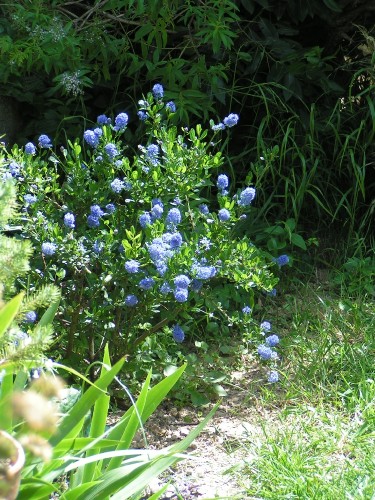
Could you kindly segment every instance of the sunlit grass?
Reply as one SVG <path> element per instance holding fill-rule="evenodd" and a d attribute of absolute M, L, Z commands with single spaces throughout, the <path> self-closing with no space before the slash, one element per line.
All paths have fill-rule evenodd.
<path fill-rule="evenodd" d="M 245 443 L 249 458 L 240 466 L 243 485 L 249 498 L 264 499 L 333 499 L 367 500 L 375 498 L 375 460 L 374 456 L 375 434 L 375 314 L 374 303 L 365 297 L 350 299 L 335 296 L 332 290 L 309 286 L 302 287 L 285 297 L 280 308 L 272 309 L 274 324 L 279 324 L 283 334 L 282 347 L 282 375 L 280 385 L 274 390 L 268 386 L 256 395 L 257 404 L 271 407 L 273 419 L 263 419 L 260 423 L 262 431 Z M 255 399 L 249 395 L 248 402 Z"/>

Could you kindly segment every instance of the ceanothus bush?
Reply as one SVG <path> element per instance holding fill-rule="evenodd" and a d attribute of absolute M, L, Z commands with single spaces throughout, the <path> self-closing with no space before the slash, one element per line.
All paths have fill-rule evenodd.
<path fill-rule="evenodd" d="M 272 291 L 277 281 L 271 271 L 274 262 L 254 245 L 248 236 L 234 237 L 235 224 L 250 211 L 256 192 L 254 186 L 245 186 L 236 192 L 225 172 L 225 160 L 220 152 L 213 149 L 224 129 L 234 127 L 239 117 L 231 113 L 223 122 L 225 126 L 205 131 L 200 125 L 190 129 L 171 126 L 169 118 L 176 108 L 173 102 L 163 103 L 164 89 L 157 83 L 151 92 L 139 102 L 140 107 L 133 117 L 123 112 L 112 120 L 103 114 L 80 138 L 56 149 L 46 135 L 41 135 L 37 144 L 29 143 L 22 149 L 16 147 L 4 157 L 2 175 L 17 182 L 20 202 L 23 206 L 23 237 L 31 239 L 35 249 L 27 285 L 32 289 L 52 282 L 62 289 L 62 301 L 58 320 L 59 348 L 66 356 L 91 362 L 100 357 L 103 346 L 109 342 L 115 356 L 131 353 L 151 334 L 165 334 L 181 343 L 200 321 L 198 316 L 215 317 L 220 324 L 243 332 L 247 340 L 251 339 L 251 316 L 255 290 L 265 293 Z M 142 142 L 134 151 L 123 138 L 125 132 L 136 119 L 145 130 Z M 262 359 L 271 359 L 275 338 L 269 337 L 257 350 Z M 255 328 L 254 349 L 255 354 L 261 337 L 259 328 Z M 215 199 L 207 198 L 210 186 L 219 191 Z M 236 311 L 231 310 L 235 304 L 228 299 L 231 295 L 239 297 Z M 15 163 L 18 175 L 13 175 Z"/>

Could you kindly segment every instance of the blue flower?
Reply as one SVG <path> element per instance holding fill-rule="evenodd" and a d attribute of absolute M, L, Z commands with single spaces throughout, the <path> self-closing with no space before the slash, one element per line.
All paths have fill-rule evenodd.
<path fill-rule="evenodd" d="M 101 138 L 103 134 L 103 130 L 102 129 L 97 127 L 93 131 L 95 135 L 99 140 L 100 138 L 100 136 Z"/>
<path fill-rule="evenodd" d="M 108 214 L 113 214 L 115 212 L 116 208 L 116 206 L 114 204 L 110 203 L 106 205 L 106 210 Z"/>
<path fill-rule="evenodd" d="M 127 272 L 132 273 L 138 273 L 139 271 L 140 263 L 137 261 L 133 259 L 132 260 L 126 261 L 125 264 L 125 268 Z"/>
<path fill-rule="evenodd" d="M 158 205 L 162 207 L 163 209 L 164 205 L 161 199 L 159 198 L 153 198 L 151 202 L 151 206 L 154 207 L 156 205 Z"/>
<path fill-rule="evenodd" d="M 173 233 L 165 233 L 162 238 L 169 245 L 171 249 L 175 249 L 179 248 L 182 244 L 183 241 L 182 236 L 179 232 L 175 232 Z"/>
<path fill-rule="evenodd" d="M 247 206 L 251 204 L 251 203 L 254 199 L 256 194 L 256 190 L 254 188 L 248 187 L 242 191 L 240 195 L 240 199 L 238 200 L 238 204 L 241 206 Z"/>
<path fill-rule="evenodd" d="M 155 99 L 158 99 L 163 98 L 164 94 L 164 90 L 162 85 L 160 84 L 155 84 L 152 89 L 152 92 Z"/>
<path fill-rule="evenodd" d="M 24 199 L 25 203 L 30 204 L 32 204 L 36 202 L 37 201 L 37 197 L 34 195 L 30 194 L 26 194 L 24 197 Z"/>
<path fill-rule="evenodd" d="M 141 110 L 137 112 L 137 114 L 140 120 L 142 121 L 146 121 L 148 117 L 148 113 L 142 110 Z"/>
<path fill-rule="evenodd" d="M 34 323 L 36 321 L 37 317 L 37 315 L 35 311 L 30 311 L 26 313 L 25 317 L 25 321 L 28 323 Z"/>
<path fill-rule="evenodd" d="M 121 131 L 125 129 L 127 125 L 128 121 L 128 115 L 125 113 L 121 113 L 115 117 L 115 123 L 114 130 L 117 131 Z"/>
<path fill-rule="evenodd" d="M 277 383 L 279 380 L 279 376 L 278 372 L 274 371 L 270 371 L 268 374 L 268 382 L 271 383 Z"/>
<path fill-rule="evenodd" d="M 112 143 L 108 143 L 104 148 L 104 150 L 109 158 L 112 160 L 117 156 L 119 155 L 119 153 L 117 147 Z"/>
<path fill-rule="evenodd" d="M 174 292 L 174 296 L 177 302 L 178 302 L 182 303 L 187 301 L 188 297 L 188 290 L 185 288 L 177 288 Z"/>
<path fill-rule="evenodd" d="M 224 174 L 220 174 L 217 179 L 217 187 L 222 190 L 224 190 L 228 187 L 229 183 L 229 181 L 228 176 Z"/>
<path fill-rule="evenodd" d="M 34 155 L 36 152 L 36 148 L 32 142 L 28 142 L 25 146 L 25 153 L 27 154 Z"/>
<path fill-rule="evenodd" d="M 148 290 L 152 288 L 154 286 L 155 282 L 155 280 L 151 277 L 145 277 L 140 281 L 138 286 L 144 290 Z"/>
<path fill-rule="evenodd" d="M 289 263 L 289 258 L 288 256 L 284 254 L 274 259 L 273 260 L 281 267 Z"/>
<path fill-rule="evenodd" d="M 228 127 L 232 127 L 236 125 L 238 123 L 239 117 L 237 114 L 234 114 L 232 113 L 223 120 L 224 125 Z"/>
<path fill-rule="evenodd" d="M 251 313 L 252 311 L 252 309 L 248 306 L 244 306 L 242 310 L 243 314 L 247 314 L 246 315 Z"/>
<path fill-rule="evenodd" d="M 67 228 L 72 229 L 75 227 L 75 218 L 74 214 L 70 213 L 66 213 L 64 216 L 64 224 Z"/>
<path fill-rule="evenodd" d="M 87 222 L 88 226 L 92 228 L 97 227 L 100 225 L 100 221 L 99 218 L 92 214 L 90 214 L 87 218 Z"/>
<path fill-rule="evenodd" d="M 95 241 L 92 248 L 93 248 L 93 250 L 96 254 L 100 254 L 103 250 L 104 247 L 104 243 L 98 240 L 95 240 Z"/>
<path fill-rule="evenodd" d="M 147 226 L 152 224 L 152 220 L 150 214 L 147 212 L 145 212 L 139 216 L 139 222 L 142 228 L 144 228 Z"/>
<path fill-rule="evenodd" d="M 215 125 L 215 124 L 211 127 L 213 131 L 217 131 L 226 129 L 225 128 L 225 125 L 222 123 L 220 123 Z"/>
<path fill-rule="evenodd" d="M 200 211 L 200 212 L 205 215 L 207 215 L 209 213 L 209 209 L 207 205 L 206 204 L 202 204 L 198 207 Z"/>
<path fill-rule="evenodd" d="M 110 184 L 110 186 L 113 192 L 117 193 L 117 194 L 121 192 L 121 190 L 125 188 L 124 182 L 121 180 L 117 178 L 115 178 Z"/>
<path fill-rule="evenodd" d="M 199 265 L 200 264 L 192 266 L 194 271 L 195 271 L 195 275 L 197 279 L 206 280 L 212 278 L 216 275 L 216 268 L 213 266 L 207 266 Z"/>
<path fill-rule="evenodd" d="M 162 276 L 167 272 L 168 268 L 168 267 L 165 261 L 161 261 L 156 263 L 156 269 L 159 275 Z"/>
<path fill-rule="evenodd" d="M 88 130 L 84 132 L 84 139 L 88 145 L 89 145 L 94 148 L 98 146 L 100 137 L 99 139 L 98 135 L 92 130 Z"/>
<path fill-rule="evenodd" d="M 129 294 L 125 299 L 125 305 L 129 307 L 133 307 L 137 305 L 138 301 L 138 298 L 133 294 Z"/>
<path fill-rule="evenodd" d="M 271 323 L 268 321 L 263 321 L 260 325 L 260 327 L 261 331 L 265 332 L 269 332 L 271 329 Z"/>
<path fill-rule="evenodd" d="M 228 221 L 230 218 L 230 212 L 226 209 L 220 209 L 218 213 L 218 217 L 220 221 Z"/>
<path fill-rule="evenodd" d="M 166 105 L 166 109 L 170 112 L 172 113 L 176 112 L 176 106 L 174 102 L 173 101 L 169 101 Z"/>
<path fill-rule="evenodd" d="M 101 209 L 99 205 L 92 205 L 90 208 L 90 214 L 94 216 L 95 217 L 99 218 L 103 216 L 104 214 L 103 210 Z"/>
<path fill-rule="evenodd" d="M 264 340 L 266 340 L 266 344 L 271 347 L 274 347 L 279 344 L 280 340 L 278 336 L 279 335 L 274 334 L 269 336 Z"/>
<path fill-rule="evenodd" d="M 160 287 L 160 292 L 164 295 L 166 295 L 172 291 L 172 289 L 169 284 L 168 282 L 164 282 Z"/>
<path fill-rule="evenodd" d="M 39 136 L 38 143 L 40 147 L 45 148 L 51 148 L 52 146 L 51 140 L 50 139 L 47 135 L 43 134 Z"/>
<path fill-rule="evenodd" d="M 271 291 L 267 292 L 267 296 L 268 295 L 272 297 L 275 297 L 277 295 L 277 291 L 276 288 L 273 288 Z"/>
<path fill-rule="evenodd" d="M 174 278 L 174 284 L 176 288 L 185 289 L 189 286 L 191 281 L 188 276 L 181 274 L 183 275 L 179 275 Z"/>
<path fill-rule="evenodd" d="M 264 360 L 268 360 L 272 358 L 273 351 L 272 350 L 270 347 L 263 344 L 261 344 L 260 346 L 259 344 L 257 351 L 260 357 Z"/>
<path fill-rule="evenodd" d="M 179 209 L 177 208 L 174 208 L 170 209 L 167 215 L 166 220 L 168 226 L 171 227 L 171 226 L 179 224 L 181 221 L 181 213 Z"/>
<path fill-rule="evenodd" d="M 159 157 L 158 159 L 159 151 L 159 146 L 158 146 L 154 144 L 150 144 L 147 148 L 147 157 L 152 165 L 156 166 L 159 162 Z"/>
<path fill-rule="evenodd" d="M 13 161 L 11 161 L 8 166 L 10 172 L 12 176 L 13 177 L 17 177 L 20 173 L 20 165 Z"/>
<path fill-rule="evenodd" d="M 106 116 L 107 115 L 102 114 L 97 117 L 97 123 L 100 125 L 106 125 L 111 123 L 111 119 Z"/>
<path fill-rule="evenodd" d="M 57 246 L 56 244 L 49 242 L 44 242 L 42 245 L 41 250 L 42 248 L 42 253 L 47 256 L 50 256 L 54 254 L 56 250 Z"/>
<path fill-rule="evenodd" d="M 183 342 L 185 335 L 183 329 L 177 324 L 173 326 L 172 331 L 173 337 L 175 341 L 179 343 Z"/>
<path fill-rule="evenodd" d="M 164 211 L 163 206 L 157 204 L 153 206 L 151 210 L 151 216 L 153 220 L 160 219 Z"/>

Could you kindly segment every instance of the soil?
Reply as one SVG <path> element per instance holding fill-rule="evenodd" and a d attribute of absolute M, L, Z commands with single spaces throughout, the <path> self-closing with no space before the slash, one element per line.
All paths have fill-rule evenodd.
<path fill-rule="evenodd" d="M 247 495 L 241 480 L 241 469 L 244 462 L 251 459 L 256 449 L 256 444 L 262 433 L 261 420 L 273 418 L 263 408 L 257 405 L 255 395 L 249 396 L 249 389 L 254 381 L 254 374 L 241 372 L 233 372 L 232 377 L 234 387 L 230 389 L 213 418 L 187 451 L 191 457 L 178 463 L 151 484 L 142 500 L 145 500 L 170 482 L 166 493 L 160 499 L 165 500 L 203 500 L 213 499 L 242 500 L 254 498 Z M 160 449 L 184 438 L 207 414 L 210 408 L 197 408 L 191 407 L 177 408 L 168 402 L 153 414 L 145 426 L 148 447 L 152 449 Z M 135 443 L 136 447 L 144 448 L 145 444 L 142 435 L 138 433 Z"/>

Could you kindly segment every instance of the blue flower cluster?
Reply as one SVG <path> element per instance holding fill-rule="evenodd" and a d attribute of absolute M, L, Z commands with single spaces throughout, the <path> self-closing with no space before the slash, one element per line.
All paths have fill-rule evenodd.
<path fill-rule="evenodd" d="M 216 267 L 211 265 L 206 265 L 206 263 L 201 261 L 202 262 L 196 262 L 192 264 L 191 271 L 193 275 L 194 275 L 196 279 L 203 280 L 207 280 L 212 278 L 216 275 L 217 271 Z"/>
<path fill-rule="evenodd" d="M 100 225 L 100 218 L 104 215 L 104 211 L 101 209 L 99 205 L 92 205 L 90 208 L 90 214 L 87 218 L 87 222 L 88 226 L 92 228 L 97 227 Z"/>
<path fill-rule="evenodd" d="M 113 214 L 116 210 L 116 206 L 112 203 L 110 203 L 105 206 L 107 207 L 105 207 L 108 214 Z"/>
<path fill-rule="evenodd" d="M 218 211 L 218 219 L 222 222 L 228 221 L 230 219 L 231 215 L 228 209 L 223 208 Z"/>
<path fill-rule="evenodd" d="M 173 326 L 172 331 L 173 337 L 176 342 L 180 343 L 184 341 L 185 335 L 185 334 L 183 330 L 180 326 L 180 325 L 177 324 Z"/>
<path fill-rule="evenodd" d="M 169 101 L 168 103 L 167 101 L 165 108 L 166 106 L 166 110 L 167 110 L 171 113 L 177 112 L 176 111 L 176 106 L 174 102 L 173 101 Z"/>
<path fill-rule="evenodd" d="M 39 136 L 38 141 L 38 145 L 42 148 L 51 148 L 52 146 L 51 140 L 50 139 L 47 135 L 43 134 Z"/>
<path fill-rule="evenodd" d="M 125 185 L 123 181 L 117 178 L 115 178 L 110 184 L 110 186 L 113 192 L 117 194 L 119 194 L 124 188 L 125 190 Z"/>
<path fill-rule="evenodd" d="M 35 311 L 30 311 L 26 313 L 25 318 L 25 322 L 30 323 L 34 323 L 36 321 L 37 317 L 37 315 Z"/>
<path fill-rule="evenodd" d="M 51 242 L 44 242 L 41 247 L 43 255 L 48 256 L 52 256 L 55 252 L 57 248 L 57 245 Z"/>
<path fill-rule="evenodd" d="M 124 131 L 128 123 L 128 115 L 125 113 L 121 113 L 115 117 L 115 126 L 112 128 L 116 131 Z"/>
<path fill-rule="evenodd" d="M 119 152 L 115 144 L 111 143 L 109 143 L 105 145 L 104 150 L 108 157 L 111 161 L 117 156 L 119 155 Z"/>
<path fill-rule="evenodd" d="M 281 267 L 289 263 L 289 259 L 288 255 L 283 254 L 278 257 L 273 259 L 274 262 L 280 267 Z"/>
<path fill-rule="evenodd" d="M 155 99 L 159 99 L 163 98 L 164 94 L 164 89 L 162 85 L 160 84 L 155 84 L 152 89 L 152 92 Z"/>
<path fill-rule="evenodd" d="M 265 342 L 259 345 L 257 349 L 258 354 L 262 360 L 275 362 L 278 358 L 278 354 L 274 349 L 280 342 L 279 336 L 275 334 L 271 334 L 265 338 Z M 270 332 L 272 327 L 270 321 L 264 321 L 260 324 L 260 328 L 262 335 Z M 268 373 L 268 381 L 273 384 L 279 380 L 279 376 L 277 371 L 274 370 Z"/>
<path fill-rule="evenodd" d="M 86 130 L 84 133 L 84 139 L 88 145 L 94 148 L 95 148 L 99 145 L 100 139 L 102 135 L 102 130 L 98 128 L 94 129 L 96 130 Z"/>
<path fill-rule="evenodd" d="M 109 125 L 111 123 L 111 119 L 105 115 L 104 114 L 97 116 L 97 122 L 98 124 L 103 126 L 104 125 Z"/>
<path fill-rule="evenodd" d="M 127 295 L 125 299 L 125 305 L 129 307 L 133 307 L 137 305 L 138 303 L 138 299 L 136 295 L 132 294 L 128 295 Z"/>
<path fill-rule="evenodd" d="M 232 113 L 230 114 L 224 118 L 223 122 L 215 125 L 212 125 L 212 130 L 215 131 L 223 130 L 227 127 L 230 128 L 234 126 L 238 123 L 240 117 L 236 114 Z"/>
<path fill-rule="evenodd" d="M 26 194 L 24 197 L 25 204 L 26 203 L 30 205 L 33 204 L 37 201 L 37 197 L 34 195 L 30 194 Z"/>
<path fill-rule="evenodd" d="M 142 279 L 141 279 L 138 286 L 142 289 L 145 290 L 150 290 L 155 284 L 155 280 L 151 277 L 146 277 Z"/>
<path fill-rule="evenodd" d="M 172 228 L 180 223 L 182 218 L 180 210 L 177 208 L 171 208 L 168 213 L 166 219 L 166 221 L 168 229 Z"/>
<path fill-rule="evenodd" d="M 229 185 L 229 180 L 228 176 L 224 174 L 220 174 L 217 179 L 217 187 L 223 192 L 224 190 L 224 193 L 226 189 Z"/>
<path fill-rule="evenodd" d="M 237 203 L 241 206 L 249 206 L 252 202 L 254 199 L 256 194 L 256 190 L 253 188 L 249 187 L 245 189 L 240 193 L 240 198 Z"/>
<path fill-rule="evenodd" d="M 147 158 L 153 166 L 156 166 L 159 162 L 159 146 L 154 144 L 150 144 L 147 148 L 147 154 L 146 152 Z"/>
<path fill-rule="evenodd" d="M 125 268 L 127 272 L 134 274 L 139 272 L 140 264 L 140 262 L 136 260 L 130 260 L 125 262 Z"/>
<path fill-rule="evenodd" d="M 30 155 L 34 155 L 36 153 L 36 149 L 35 145 L 31 142 L 28 142 L 25 146 L 25 153 Z"/>
<path fill-rule="evenodd" d="M 144 228 L 152 224 L 152 221 L 151 216 L 149 212 L 143 212 L 139 217 L 139 222 L 142 228 Z"/>
<path fill-rule="evenodd" d="M 74 214 L 70 213 L 66 213 L 64 216 L 64 224 L 67 228 L 72 229 L 76 228 L 75 227 L 75 218 Z"/>

